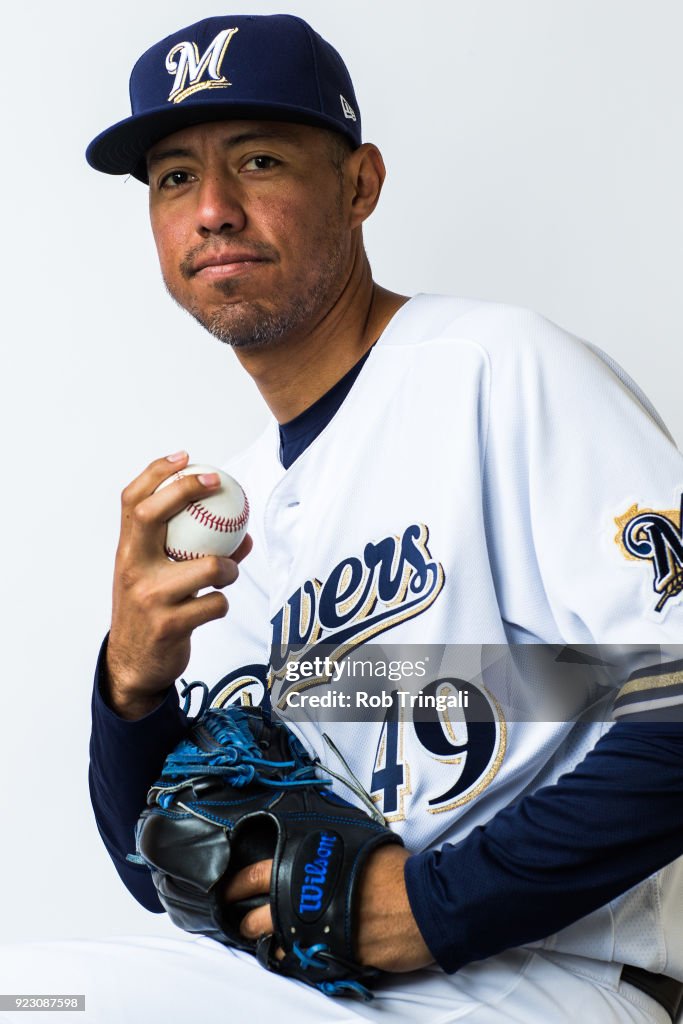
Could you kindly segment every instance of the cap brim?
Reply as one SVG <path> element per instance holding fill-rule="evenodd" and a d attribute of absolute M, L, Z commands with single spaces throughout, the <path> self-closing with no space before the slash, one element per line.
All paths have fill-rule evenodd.
<path fill-rule="evenodd" d="M 325 114 L 288 105 L 254 102 L 214 103 L 194 103 L 185 107 L 166 105 L 126 119 L 105 130 L 90 143 L 86 151 L 86 159 L 94 169 L 111 174 L 129 174 L 144 183 L 148 182 L 146 163 L 146 154 L 151 147 L 165 137 L 184 128 L 203 123 L 239 119 L 250 120 L 257 118 L 265 120 L 293 122 L 326 128 L 345 135 L 357 147 L 358 141 L 351 125 L 346 133 L 340 121 Z"/>

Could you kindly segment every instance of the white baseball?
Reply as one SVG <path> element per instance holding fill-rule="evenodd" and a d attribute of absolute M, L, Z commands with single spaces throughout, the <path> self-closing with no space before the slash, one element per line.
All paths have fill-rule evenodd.
<path fill-rule="evenodd" d="M 168 521 L 165 548 L 167 555 L 178 562 L 210 555 L 229 556 L 236 550 L 247 530 L 249 511 L 248 499 L 239 483 L 223 471 L 208 465 L 188 465 L 162 482 L 156 490 L 160 490 L 182 477 L 207 473 L 215 473 L 219 475 L 221 483 L 220 489 L 192 502 Z"/>

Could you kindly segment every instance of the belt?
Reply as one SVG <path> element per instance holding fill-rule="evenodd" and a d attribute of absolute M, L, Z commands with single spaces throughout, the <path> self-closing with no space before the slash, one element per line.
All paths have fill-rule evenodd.
<path fill-rule="evenodd" d="M 641 968 L 629 965 L 622 967 L 621 980 L 631 985 L 649 996 L 659 1003 L 670 1015 L 674 1023 L 683 1004 L 683 983 L 664 975 L 652 973 Z"/>

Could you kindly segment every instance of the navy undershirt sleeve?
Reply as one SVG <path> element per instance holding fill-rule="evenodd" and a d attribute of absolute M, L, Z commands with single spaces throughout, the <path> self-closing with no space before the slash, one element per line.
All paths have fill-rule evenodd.
<path fill-rule="evenodd" d="M 683 722 L 618 722 L 572 772 L 496 814 L 486 826 L 476 828 L 460 843 L 413 856 L 406 862 L 405 876 L 410 906 L 425 941 L 438 964 L 450 974 L 468 963 L 548 936 L 602 906 L 683 854 Z"/>
<path fill-rule="evenodd" d="M 147 910 L 163 912 L 148 868 L 127 861 L 126 856 L 135 852 L 134 826 L 145 804 L 148 789 L 159 776 L 165 757 L 177 744 L 187 729 L 187 719 L 180 709 L 176 688 L 171 687 L 161 705 L 143 718 L 132 721 L 122 719 L 106 703 L 103 686 L 106 639 L 98 659 L 93 690 L 89 782 L 91 798 L 98 829 L 107 850 L 124 884 L 130 892 Z"/>

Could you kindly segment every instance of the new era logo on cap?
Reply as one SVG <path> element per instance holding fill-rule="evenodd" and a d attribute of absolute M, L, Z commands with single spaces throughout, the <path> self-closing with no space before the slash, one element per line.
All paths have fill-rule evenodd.
<path fill-rule="evenodd" d="M 343 111 L 345 118 L 356 121 L 356 115 L 354 110 L 348 102 L 343 95 L 340 94 L 340 99 Z"/>
<path fill-rule="evenodd" d="M 339 54 L 303 20 L 291 15 L 241 15 L 204 19 L 160 41 L 144 53 L 135 66 L 130 78 L 131 116 L 107 129 L 91 142 L 85 155 L 93 168 L 115 174 L 129 173 L 146 182 L 146 152 L 159 140 L 187 126 L 226 119 L 290 121 L 339 131 L 358 147 L 361 143 L 361 120 L 350 76 Z"/>

